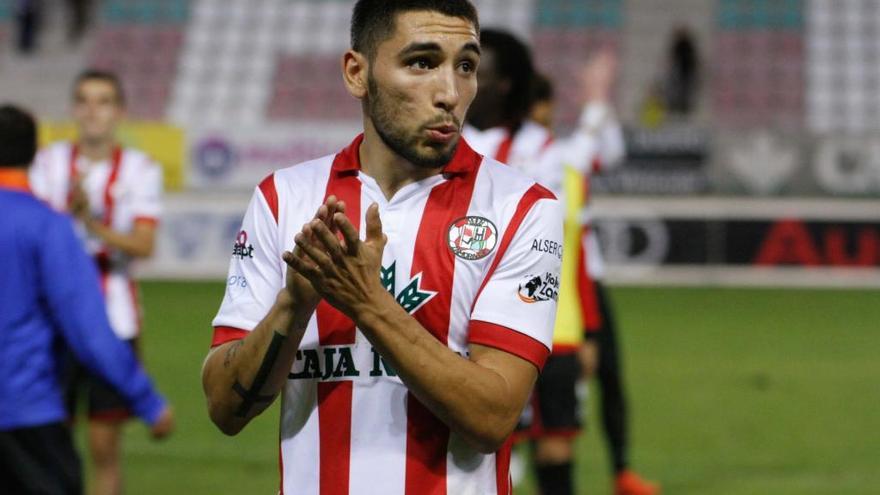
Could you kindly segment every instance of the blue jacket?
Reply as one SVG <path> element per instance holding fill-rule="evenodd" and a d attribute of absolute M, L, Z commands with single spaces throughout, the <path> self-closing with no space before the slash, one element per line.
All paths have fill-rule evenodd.
<path fill-rule="evenodd" d="M 0 321 L 0 430 L 37 426 L 65 420 L 67 415 L 59 383 L 60 361 L 64 347 L 69 348 L 86 367 L 112 385 L 128 400 L 134 413 L 149 424 L 155 423 L 165 404 L 154 388 L 129 347 L 115 336 L 109 324 L 94 261 L 87 256 L 74 232 L 70 218 L 54 211 L 27 192 L 8 188 L 0 184 Z"/>

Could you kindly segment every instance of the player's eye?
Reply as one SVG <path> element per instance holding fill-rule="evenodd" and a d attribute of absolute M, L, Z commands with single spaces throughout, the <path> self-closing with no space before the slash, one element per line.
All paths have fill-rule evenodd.
<path fill-rule="evenodd" d="M 429 59 L 422 57 L 411 60 L 408 63 L 408 67 L 419 70 L 428 70 L 434 67 Z"/>
<path fill-rule="evenodd" d="M 476 64 L 472 61 L 468 60 L 464 60 L 466 61 L 462 61 L 459 65 L 459 68 L 462 72 L 467 73 L 473 73 L 476 69 Z"/>

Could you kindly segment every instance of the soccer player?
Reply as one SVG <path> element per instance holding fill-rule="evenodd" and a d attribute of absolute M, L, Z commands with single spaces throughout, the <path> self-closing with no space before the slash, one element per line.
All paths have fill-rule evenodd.
<path fill-rule="evenodd" d="M 73 88 L 73 117 L 77 124 L 78 138 L 75 142 L 57 142 L 40 152 L 31 171 L 31 182 L 35 194 L 60 211 L 69 212 L 78 220 L 78 229 L 88 251 L 93 257 L 99 270 L 109 318 L 117 336 L 135 349 L 140 329 L 140 309 L 136 286 L 130 275 L 130 266 L 133 259 L 149 257 L 153 252 L 156 227 L 161 208 L 162 170 L 142 152 L 121 146 L 116 139 L 117 128 L 125 114 L 125 96 L 119 79 L 112 73 L 90 70 L 76 77 Z M 89 447 L 94 467 L 95 494 L 114 495 L 122 491 L 120 448 L 122 425 L 131 414 L 122 398 L 101 380 L 96 379 L 72 360 L 66 372 L 69 405 L 72 417 L 79 392 L 88 392 Z"/>
<path fill-rule="evenodd" d="M 0 477 L 3 493 L 26 494 L 82 494 L 80 465 L 66 420 L 63 394 L 57 376 L 63 360 L 58 344 L 62 342 L 95 374 L 108 382 L 140 418 L 150 425 L 154 438 L 165 437 L 173 427 L 173 416 L 169 407 L 153 388 L 129 347 L 117 339 L 108 322 L 95 267 L 84 251 L 67 216 L 55 212 L 32 195 L 29 189 L 27 171 L 36 151 L 36 128 L 31 116 L 13 107 L 3 105 L 0 109 L 0 208 L 4 213 L 0 217 L 0 271 L 6 277 L 0 289 L 0 404 Z"/>
<path fill-rule="evenodd" d="M 514 170 L 474 152 L 460 136 L 461 123 L 477 89 L 476 70 L 480 60 L 478 13 L 467 0 L 359 0 L 353 9 L 350 50 L 343 56 L 343 77 L 348 91 L 362 102 L 364 133 L 339 153 L 275 172 L 257 187 L 235 243 L 226 294 L 215 321 L 214 346 L 202 368 L 210 418 L 227 434 L 236 434 L 283 390 L 280 426 L 281 489 L 283 493 L 482 494 L 509 493 L 509 438 L 550 348 L 558 287 L 559 257 L 531 249 L 536 238 L 561 243 L 562 209 L 550 192 Z"/>
<path fill-rule="evenodd" d="M 597 365 L 597 352 L 601 357 L 601 329 L 611 321 L 600 289 L 591 276 L 601 270 L 601 260 L 595 235 L 584 220 L 582 210 L 588 199 L 588 178 L 591 173 L 617 164 L 625 153 L 622 132 L 610 106 L 610 96 L 617 62 L 611 52 L 601 51 L 584 67 L 582 76 L 584 105 L 578 129 L 566 139 L 554 139 L 548 127 L 552 113 L 552 86 L 545 79 L 543 99 L 535 106 L 535 92 L 541 92 L 541 77 L 533 71 L 529 49 L 514 36 L 503 31 L 483 30 L 481 37 L 485 57 L 479 71 L 480 89 L 468 120 L 466 135 L 478 150 L 525 172 L 563 197 L 566 208 L 566 229 L 564 246 L 543 243 L 539 248 L 549 252 L 570 253 L 563 260 L 559 309 L 554 334 L 553 353 L 537 383 L 531 407 L 523 417 L 528 436 L 534 438 L 534 457 L 539 485 L 545 494 L 569 494 L 574 492 L 572 469 L 574 439 L 581 427 L 577 384 L 582 374 L 590 375 Z M 626 463 L 615 463 L 615 493 L 619 495 L 656 494 L 655 488 L 627 469 Z M 610 406 L 623 404 L 607 394 L 603 387 L 603 410 L 607 413 Z M 615 347 L 609 347 L 615 359 L 606 365 L 617 363 Z M 533 116 L 545 120 L 538 123 Z"/>
<path fill-rule="evenodd" d="M 615 478 L 615 495 L 634 495 L 658 493 L 659 488 L 643 479 L 629 468 L 627 409 L 620 356 L 617 340 L 617 329 L 604 282 L 604 266 L 599 249 L 595 231 L 587 228 L 583 242 L 591 248 L 583 250 L 586 255 L 583 267 L 585 275 L 579 282 L 589 297 L 583 299 L 591 310 L 585 312 L 585 345 L 581 352 L 581 363 L 584 368 L 584 375 L 587 379 L 597 376 L 601 394 L 601 412 L 603 428 Z M 534 103 L 531 112 L 531 119 L 548 128 L 552 127 L 555 103 L 552 82 L 542 75 L 538 74 L 532 89 Z M 582 202 L 585 206 L 584 211 L 588 211 L 589 195 L 589 173 L 582 184 L 585 196 Z M 596 167 L 590 172 L 603 172 L 602 162 L 595 163 Z"/>

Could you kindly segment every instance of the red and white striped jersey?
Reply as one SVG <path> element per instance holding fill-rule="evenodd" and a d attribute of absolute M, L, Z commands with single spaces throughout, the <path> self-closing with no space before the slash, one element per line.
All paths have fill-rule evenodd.
<path fill-rule="evenodd" d="M 256 190 L 234 245 L 225 297 L 215 320 L 214 346 L 246 336 L 266 314 L 284 285 L 286 266 L 280 255 L 294 247 L 293 238 L 331 193 L 346 203 L 349 219 L 364 232 L 364 213 L 372 202 L 378 203 L 387 240 L 381 273 L 382 284 L 427 331 L 466 360 L 470 343 L 490 346 L 521 357 L 540 369 L 549 353 L 556 308 L 560 258 L 534 248 L 543 240 L 562 242 L 562 209 L 552 193 L 509 167 L 477 154 L 462 140 L 452 161 L 439 174 L 401 188 L 389 201 L 374 180 L 361 172 L 358 153 L 362 135 L 340 153 L 281 170 L 266 178 Z M 471 448 L 417 400 L 354 324 L 326 302 L 322 302 L 310 322 L 283 391 L 280 430 L 282 494 L 509 494 L 509 444 L 495 454 L 483 455 Z"/>
<path fill-rule="evenodd" d="M 90 205 L 92 216 L 102 219 L 112 229 L 121 232 L 130 232 L 136 221 L 157 222 L 161 214 L 162 170 L 143 153 L 132 148 L 117 148 L 110 160 L 94 163 L 79 154 L 77 147 L 69 142 L 58 142 L 40 151 L 30 171 L 30 183 L 35 195 L 48 203 L 58 211 L 68 211 L 73 175 L 79 176 Z M 78 225 L 77 230 L 83 240 L 87 251 L 96 257 L 107 303 L 108 317 L 117 336 L 123 339 L 131 339 L 139 334 L 140 312 L 136 290 L 130 275 L 131 257 L 107 246 L 97 238 L 88 234 L 82 225 Z"/>

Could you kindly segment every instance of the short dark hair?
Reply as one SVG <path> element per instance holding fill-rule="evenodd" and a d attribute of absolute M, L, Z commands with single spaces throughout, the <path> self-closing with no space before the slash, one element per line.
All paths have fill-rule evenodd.
<path fill-rule="evenodd" d="M 0 110 L 0 167 L 28 167 L 33 160 L 37 150 L 37 132 L 35 120 L 30 114 L 12 105 L 1 105 Z"/>
<path fill-rule="evenodd" d="M 484 29 L 480 36 L 481 46 L 493 52 L 495 69 L 499 77 L 510 80 L 510 91 L 505 102 L 504 115 L 506 121 L 519 121 L 527 116 L 532 104 L 531 88 L 535 70 L 533 64 L 530 50 L 525 44 L 509 32 L 493 29 Z"/>
<path fill-rule="evenodd" d="M 371 59 L 375 56 L 377 46 L 394 32 L 396 17 L 399 13 L 414 11 L 434 11 L 452 17 L 459 17 L 470 21 L 479 33 L 479 23 L 477 11 L 469 0 L 358 0 L 354 7 L 351 20 L 351 49 L 364 54 Z"/>
<path fill-rule="evenodd" d="M 37 125 L 33 118 L 30 114 L 19 108 L 11 105 L 1 105 L 0 110 L 0 167 L 21 167 L 28 168 L 37 153 Z"/>
<path fill-rule="evenodd" d="M 73 95 L 75 96 L 78 89 L 83 82 L 93 80 L 97 80 L 106 82 L 113 86 L 117 98 L 117 102 L 120 106 L 124 106 L 126 102 L 126 97 L 123 85 L 119 77 L 114 73 L 110 71 L 98 69 L 86 69 L 75 78 L 73 86 Z"/>

